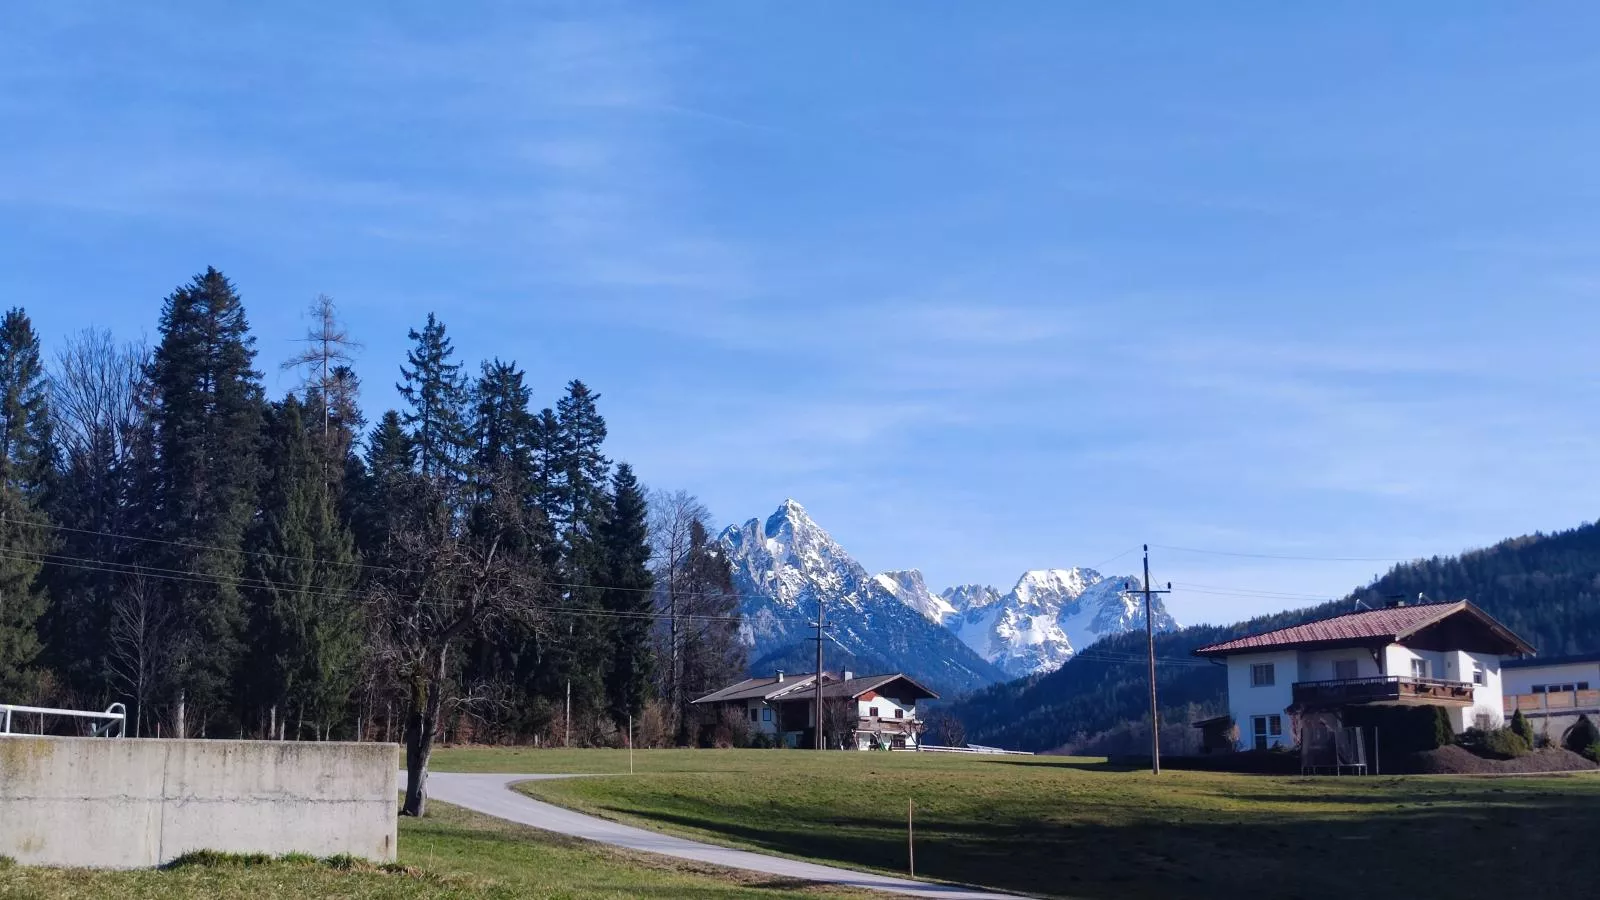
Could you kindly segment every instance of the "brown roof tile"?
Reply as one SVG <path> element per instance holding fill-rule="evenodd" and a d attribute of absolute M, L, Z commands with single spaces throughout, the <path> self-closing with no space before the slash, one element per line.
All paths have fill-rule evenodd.
<path fill-rule="evenodd" d="M 1488 619 L 1486 615 L 1464 602 L 1396 607 L 1356 612 L 1239 638 L 1199 648 L 1194 655 L 1224 655 L 1236 652 L 1329 643 L 1357 642 L 1367 640 L 1391 642 L 1402 636 L 1467 608 Z"/>

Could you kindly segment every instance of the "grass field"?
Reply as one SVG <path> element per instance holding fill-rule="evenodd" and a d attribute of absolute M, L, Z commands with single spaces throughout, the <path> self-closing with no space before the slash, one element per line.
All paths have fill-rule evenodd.
<path fill-rule="evenodd" d="M 391 872 L 364 865 L 347 870 L 310 860 L 247 865 L 236 863 L 184 866 L 158 871 L 116 872 L 0 867 L 0 898 L 50 898 L 54 900 L 104 900 L 108 898 L 207 898 L 263 900 L 281 897 L 350 898 L 544 898 L 564 900 L 571 898 L 709 898 L 713 900 L 823 900 L 827 898 L 867 899 L 867 893 L 830 891 L 648 855 L 618 851 L 503 822 L 434 802 L 425 820 L 400 820 L 400 866 Z"/>
<path fill-rule="evenodd" d="M 1599 869 L 1593 843 L 1600 830 L 1600 776 L 1502 778 L 1282 778 L 1189 772 L 1126 772 L 1083 760 L 960 757 L 948 755 L 771 751 L 639 751 L 630 778 L 624 751 L 442 751 L 435 760 L 440 771 L 612 772 L 619 776 L 526 784 L 529 795 L 608 817 L 730 845 L 887 871 L 905 871 L 907 798 L 917 804 L 917 874 L 1050 897 L 1093 898 L 1321 898 L 1429 896 L 1505 898 L 1536 885 L 1541 896 L 1577 896 L 1591 889 Z"/>

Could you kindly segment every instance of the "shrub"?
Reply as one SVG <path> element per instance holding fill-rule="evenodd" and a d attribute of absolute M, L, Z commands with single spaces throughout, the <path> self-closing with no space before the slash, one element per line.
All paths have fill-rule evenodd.
<path fill-rule="evenodd" d="M 1511 730 L 1523 739 L 1529 746 L 1533 746 L 1535 739 L 1535 734 L 1531 725 L 1520 709 L 1514 712 L 1510 725 Z"/>
<path fill-rule="evenodd" d="M 1581 715 L 1578 720 L 1565 734 L 1563 740 L 1563 746 L 1570 751 L 1577 753 L 1586 753 L 1593 744 L 1600 743 L 1600 731 L 1586 715 Z"/>
<path fill-rule="evenodd" d="M 1499 759 L 1508 759 L 1522 756 L 1530 752 L 1530 743 L 1510 727 L 1494 729 L 1470 729 L 1461 736 L 1458 743 L 1480 756 Z"/>
<path fill-rule="evenodd" d="M 1431 750 L 1454 742 L 1455 736 L 1448 710 L 1440 706 L 1426 705 L 1422 706 L 1376 706 L 1346 709 L 1343 716 L 1344 725 L 1377 730 L 1380 751 L 1385 756 Z"/>
<path fill-rule="evenodd" d="M 1592 762 L 1600 763 L 1600 741 L 1592 744 L 1582 754 Z"/>

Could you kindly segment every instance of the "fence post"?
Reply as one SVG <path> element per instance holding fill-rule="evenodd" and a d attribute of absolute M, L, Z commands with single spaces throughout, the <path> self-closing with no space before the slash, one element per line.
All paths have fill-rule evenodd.
<path fill-rule="evenodd" d="M 911 877 L 915 877 L 914 846 L 914 800 L 908 797 L 908 857 L 909 873 Z"/>

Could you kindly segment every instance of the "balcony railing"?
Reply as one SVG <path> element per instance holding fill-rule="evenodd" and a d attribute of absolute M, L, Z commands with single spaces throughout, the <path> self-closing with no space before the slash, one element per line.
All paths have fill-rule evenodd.
<path fill-rule="evenodd" d="M 1356 703 L 1397 702 L 1469 705 L 1473 702 L 1473 684 L 1446 680 L 1398 676 L 1376 676 L 1372 677 L 1295 683 L 1292 687 L 1294 701 L 1297 705 L 1314 706 L 1333 706 Z"/>

